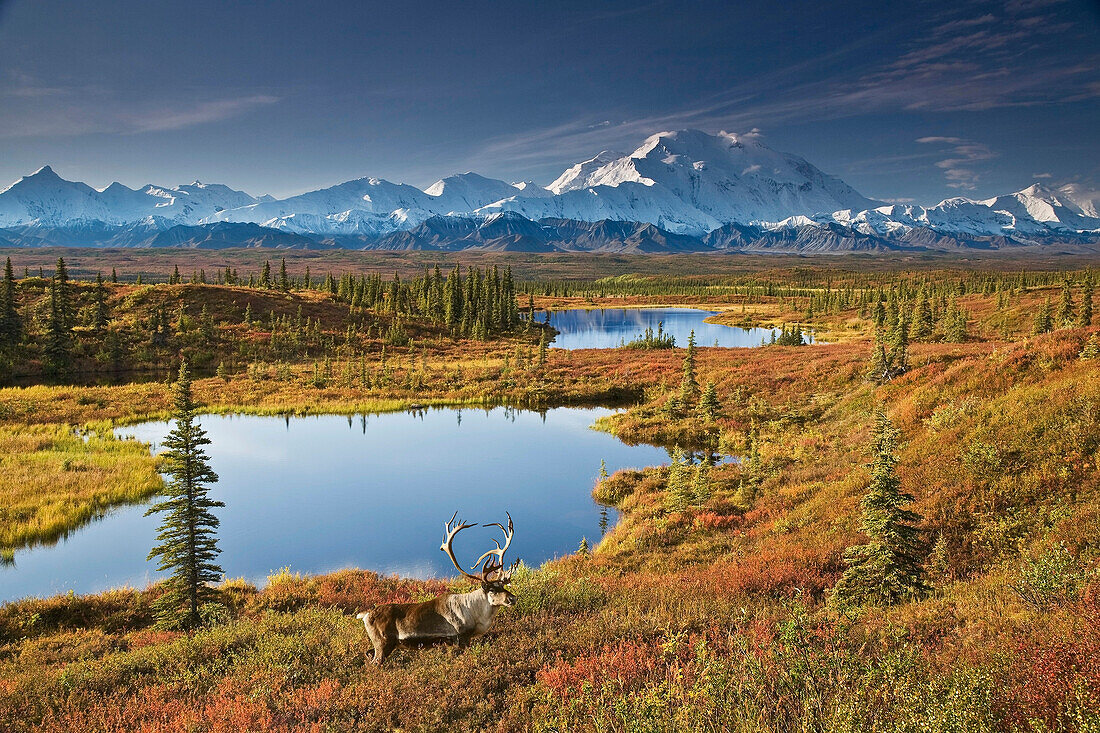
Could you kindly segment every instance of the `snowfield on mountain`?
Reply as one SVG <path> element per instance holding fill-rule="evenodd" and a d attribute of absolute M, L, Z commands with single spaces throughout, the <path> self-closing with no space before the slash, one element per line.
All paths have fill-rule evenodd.
<path fill-rule="evenodd" d="M 168 246 L 230 247 L 235 246 L 394 248 L 643 251 L 728 249 L 774 251 L 834 251 L 850 249 L 946 249 L 1047 244 L 1095 246 L 1100 239 L 1097 193 L 1072 183 L 1055 189 L 1036 184 L 1014 193 L 981 200 L 953 197 L 933 206 L 893 205 L 869 199 L 838 178 L 825 173 L 798 156 L 770 149 L 755 132 L 744 135 L 684 130 L 654 134 L 629 155 L 605 151 L 572 166 L 545 188 L 529 182 L 511 183 L 470 172 L 445 177 L 425 189 L 368 176 L 284 199 L 254 196 L 219 184 L 194 183 L 172 187 L 149 185 L 136 190 L 115 182 L 101 190 L 63 179 L 47 166 L 0 192 L 0 239 L 17 245 Z M 632 225 L 601 230 L 588 226 L 603 222 Z M 439 216 L 455 220 L 445 226 Z"/>

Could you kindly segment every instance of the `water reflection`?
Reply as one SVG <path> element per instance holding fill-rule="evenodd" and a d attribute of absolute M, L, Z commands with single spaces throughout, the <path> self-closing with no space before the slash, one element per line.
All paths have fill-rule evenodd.
<path fill-rule="evenodd" d="M 563 349 L 616 348 L 639 337 L 649 328 L 656 332 L 660 323 L 662 330 L 673 337 L 677 347 L 686 346 L 690 332 L 694 330 L 697 344 L 701 346 L 742 347 L 755 347 L 769 342 L 777 330 L 764 328 L 741 328 L 708 323 L 704 320 L 716 312 L 687 308 L 637 308 L 629 309 L 564 310 L 552 312 L 551 325 L 560 332 L 550 347 Z"/>
<path fill-rule="evenodd" d="M 425 409 L 416 412 L 352 417 L 339 416 L 277 417 L 206 415 L 199 420 L 213 442 L 208 448 L 212 467 L 222 479 L 211 487 L 211 498 L 227 502 L 219 512 L 220 562 L 228 576 L 259 580 L 284 565 L 305 573 L 325 572 L 351 566 L 422 576 L 452 573 L 438 547 L 443 521 L 457 508 L 464 516 L 484 522 L 497 521 L 507 508 L 516 520 L 515 556 L 534 564 L 575 550 L 582 536 L 595 537 L 604 515 L 590 496 L 602 458 L 610 470 L 667 463 L 664 451 L 648 445 L 630 446 L 588 427 L 610 409 L 559 408 L 537 412 L 494 407 L 486 410 Z M 144 517 L 145 505 L 119 508 L 51 546 L 16 551 L 14 566 L 0 564 L 0 600 L 67 592 L 91 592 L 125 584 L 143 586 L 156 577 L 153 564 L 144 560 L 154 541 L 157 518 Z M 155 422 L 120 429 L 118 433 L 158 444 L 168 432 L 169 423 Z M 455 541 L 462 557 L 476 558 L 490 539 L 473 531 Z"/>

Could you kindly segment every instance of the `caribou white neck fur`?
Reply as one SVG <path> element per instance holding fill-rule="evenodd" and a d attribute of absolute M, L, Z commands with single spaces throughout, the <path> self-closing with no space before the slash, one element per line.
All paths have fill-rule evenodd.
<path fill-rule="evenodd" d="M 483 588 L 468 592 L 443 596 L 445 600 L 443 614 L 454 627 L 458 635 L 466 635 L 477 636 L 483 635 L 490 627 L 495 613 L 500 609 L 502 604 L 493 604 L 493 594 Z"/>

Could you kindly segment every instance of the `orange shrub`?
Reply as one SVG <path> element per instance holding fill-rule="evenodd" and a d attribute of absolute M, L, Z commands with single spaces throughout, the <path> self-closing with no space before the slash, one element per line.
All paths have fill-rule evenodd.
<path fill-rule="evenodd" d="M 555 694 L 566 699 L 572 694 L 581 691 L 585 686 L 598 687 L 611 682 L 623 690 L 648 675 L 656 668 L 662 653 L 657 646 L 632 641 L 604 647 L 599 653 L 583 655 L 568 661 L 559 656 L 555 663 L 536 672 L 536 680 L 545 685 Z"/>

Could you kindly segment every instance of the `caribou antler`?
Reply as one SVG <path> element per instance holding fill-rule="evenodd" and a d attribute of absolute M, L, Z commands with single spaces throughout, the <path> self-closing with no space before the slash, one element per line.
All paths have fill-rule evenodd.
<path fill-rule="evenodd" d="M 463 523 L 460 519 L 457 525 L 454 524 L 457 516 L 457 510 L 450 520 L 445 523 L 445 539 L 439 548 L 446 553 L 456 568 L 465 577 L 476 582 L 483 582 L 485 578 L 473 575 L 464 570 L 455 557 L 452 546 L 453 538 L 462 530 L 476 525 L 476 523 Z"/>
<path fill-rule="evenodd" d="M 488 527 L 497 526 L 504 534 L 504 543 L 503 548 L 495 538 L 493 541 L 496 548 L 483 553 L 473 565 L 472 569 L 477 567 L 485 560 L 482 570 L 483 579 L 488 580 L 491 573 L 500 572 L 500 582 L 506 582 L 510 579 L 511 573 L 519 562 L 514 563 L 508 571 L 504 571 L 504 555 L 507 551 L 514 534 L 513 523 L 510 514 L 506 512 L 508 523 L 507 529 L 499 522 L 482 525 Z"/>

